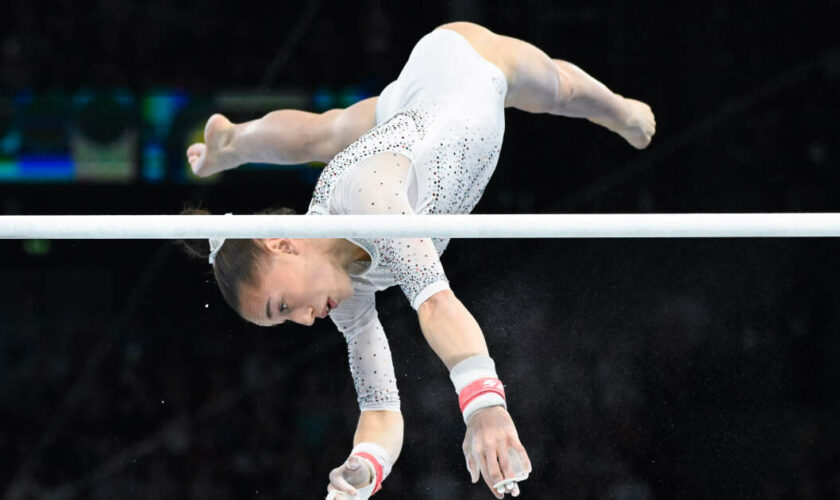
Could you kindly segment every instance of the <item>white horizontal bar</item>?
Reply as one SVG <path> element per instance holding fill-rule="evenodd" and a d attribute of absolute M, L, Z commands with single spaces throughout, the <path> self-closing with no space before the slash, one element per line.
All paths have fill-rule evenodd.
<path fill-rule="evenodd" d="M 726 237 L 840 237 L 840 213 L 775 213 L 695 214 L 560 214 L 450 215 L 336 215 L 332 216 L 300 215 L 237 215 L 231 216 L 165 215 L 43 216 L 0 216 L 0 239 L 159 239 L 220 237 L 233 238 L 289 237 L 306 238 L 347 237 L 433 237 L 472 238 L 671 238 Z"/>

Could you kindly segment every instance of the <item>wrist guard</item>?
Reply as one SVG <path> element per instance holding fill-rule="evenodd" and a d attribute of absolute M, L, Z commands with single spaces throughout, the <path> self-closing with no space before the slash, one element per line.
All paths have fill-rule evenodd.
<path fill-rule="evenodd" d="M 450 377 L 459 396 L 459 404 L 466 424 L 472 415 L 481 409 L 493 406 L 502 406 L 507 410 L 504 388 L 496 373 L 494 360 L 486 355 L 478 355 L 461 361 L 453 367 L 450 373 Z"/>

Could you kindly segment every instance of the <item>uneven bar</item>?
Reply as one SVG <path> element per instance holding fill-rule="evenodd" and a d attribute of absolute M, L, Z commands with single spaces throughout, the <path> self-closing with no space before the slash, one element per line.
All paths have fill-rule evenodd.
<path fill-rule="evenodd" d="M 352 238 L 395 237 L 490 238 L 712 238 L 735 237 L 840 237 L 840 213 L 687 213 L 683 214 L 511 214 L 489 215 L 254 215 L 214 216 L 184 215 L 0 216 L 0 239 L 160 239 L 220 237 L 231 238 L 254 238 L 277 237 L 312 238 L 345 237 Z"/>

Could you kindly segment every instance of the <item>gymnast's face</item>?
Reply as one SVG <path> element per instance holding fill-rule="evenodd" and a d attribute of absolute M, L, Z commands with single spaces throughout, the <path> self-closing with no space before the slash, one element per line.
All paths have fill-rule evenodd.
<path fill-rule="evenodd" d="M 321 245 L 315 244 L 316 240 L 279 238 L 275 239 L 256 240 L 267 251 L 266 261 L 258 286 L 243 287 L 240 293 L 240 313 L 248 321 L 261 326 L 274 326 L 290 321 L 311 327 L 316 318 L 324 318 L 332 307 L 352 296 L 353 292 L 352 284 L 348 273 L 330 257 Z"/>

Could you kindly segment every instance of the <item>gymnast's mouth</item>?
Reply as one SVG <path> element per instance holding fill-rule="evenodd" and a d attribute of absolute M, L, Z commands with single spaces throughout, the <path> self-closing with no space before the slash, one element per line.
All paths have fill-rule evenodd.
<path fill-rule="evenodd" d="M 331 310 L 335 308 L 336 304 L 333 300 L 328 297 L 328 299 L 322 310 L 321 314 L 318 316 L 322 318 L 322 319 L 326 317 L 329 313 Z"/>

